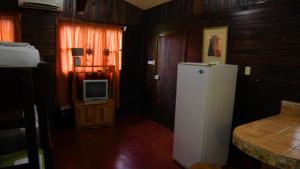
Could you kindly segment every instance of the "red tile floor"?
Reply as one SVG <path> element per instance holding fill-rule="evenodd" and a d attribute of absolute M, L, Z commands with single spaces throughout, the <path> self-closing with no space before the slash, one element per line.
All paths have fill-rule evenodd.
<path fill-rule="evenodd" d="M 115 127 L 85 130 L 75 131 L 56 131 L 53 135 L 54 157 L 54 163 L 55 169 L 182 169 L 172 161 L 172 148 L 173 134 L 167 129 L 152 121 L 146 119 L 140 116 L 129 116 L 131 117 L 122 118 L 118 120 Z"/>

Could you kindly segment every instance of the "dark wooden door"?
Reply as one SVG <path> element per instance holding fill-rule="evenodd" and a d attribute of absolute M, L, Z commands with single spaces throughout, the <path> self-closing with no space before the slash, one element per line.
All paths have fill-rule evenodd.
<path fill-rule="evenodd" d="M 176 93 L 177 68 L 179 62 L 185 61 L 186 35 L 178 34 L 174 35 L 170 35 L 162 36 L 158 37 L 157 49 L 158 53 L 157 58 L 158 63 L 157 64 L 157 74 L 159 75 L 159 79 L 157 82 L 157 118 L 160 123 L 172 130 L 173 130 L 174 126 L 175 109 Z"/>

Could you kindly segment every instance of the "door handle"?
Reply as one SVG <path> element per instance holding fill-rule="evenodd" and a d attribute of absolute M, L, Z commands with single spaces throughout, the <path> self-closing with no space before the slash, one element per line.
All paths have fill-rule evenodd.
<path fill-rule="evenodd" d="M 161 79 L 160 78 L 160 75 L 154 75 L 154 79 L 157 80 Z"/>

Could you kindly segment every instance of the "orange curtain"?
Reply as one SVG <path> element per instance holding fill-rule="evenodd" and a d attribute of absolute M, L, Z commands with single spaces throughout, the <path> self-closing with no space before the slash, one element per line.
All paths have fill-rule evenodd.
<path fill-rule="evenodd" d="M 118 106 L 119 90 L 119 72 L 121 67 L 120 63 L 121 63 L 122 34 L 122 28 L 119 26 L 102 25 L 98 24 L 80 23 L 74 23 L 67 21 L 63 21 L 58 21 L 57 38 L 58 40 L 57 45 L 57 84 L 58 98 L 60 105 L 66 105 L 70 103 L 70 99 L 71 93 L 68 92 L 70 87 L 72 87 L 68 83 L 68 77 L 69 73 L 73 71 L 73 58 L 71 52 L 71 48 L 84 48 L 85 51 L 87 48 L 91 48 L 95 51 L 93 56 L 89 56 L 85 54 L 81 59 L 83 61 L 88 61 L 86 64 L 90 66 L 114 65 L 116 69 L 116 101 Z M 109 56 L 105 56 L 103 52 L 105 48 L 110 50 Z M 92 69 L 89 69 L 85 71 L 92 71 Z"/>
<path fill-rule="evenodd" d="M 19 14 L 15 14 L 9 13 L 0 12 L 0 41 L 13 42 L 20 41 L 20 16 Z"/>

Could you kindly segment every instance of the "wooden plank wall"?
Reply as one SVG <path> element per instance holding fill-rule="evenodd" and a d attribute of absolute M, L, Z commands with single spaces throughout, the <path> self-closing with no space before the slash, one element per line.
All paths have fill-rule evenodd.
<path fill-rule="evenodd" d="M 230 30 L 229 35 L 228 63 L 236 64 L 240 66 L 239 77 L 239 97 L 237 101 L 241 110 L 239 112 L 246 116 L 244 121 L 247 121 L 278 113 L 279 107 L 279 102 L 281 99 L 296 100 L 300 100 L 299 85 L 300 76 L 297 75 L 300 73 L 297 68 L 300 64 L 300 50 L 298 47 L 300 44 L 299 34 L 300 20 L 299 2 L 296 0 L 287 0 L 285 1 L 280 1 L 250 8 L 246 10 L 236 10 L 232 12 L 216 13 L 212 13 L 204 14 L 196 18 L 184 21 L 173 21 L 148 27 L 146 35 L 146 50 L 145 54 L 148 60 L 155 59 L 157 54 L 156 49 L 156 39 L 158 34 L 170 32 L 188 33 L 187 51 L 186 55 L 187 61 L 196 62 L 201 61 L 202 45 L 202 31 L 203 27 L 217 26 L 222 25 L 228 25 Z M 156 67 L 151 66 L 147 66 L 147 88 L 152 89 L 147 94 L 154 93 L 156 85 L 152 77 L 156 72 Z M 252 66 L 252 75 L 248 77 L 241 75 L 245 66 Z M 154 16 L 153 11 L 160 11 L 152 9 L 146 15 Z"/>
<path fill-rule="evenodd" d="M 51 63 L 55 63 L 56 53 L 56 20 L 59 18 L 72 18 L 73 0 L 65 0 L 64 3 L 65 10 L 61 13 L 57 13 L 53 12 L 36 10 L 30 9 L 18 8 L 17 0 L 0 0 L 0 11 L 20 12 L 22 15 L 22 40 L 31 43 L 36 46 L 40 50 L 41 56 L 44 60 Z M 75 18 L 77 20 L 81 20 L 89 22 L 108 23 L 122 25 L 141 26 L 142 22 L 142 18 L 143 14 L 141 10 L 123 1 L 117 0 L 89 0 L 86 7 L 83 15 L 76 15 Z"/>
<path fill-rule="evenodd" d="M 58 18 L 72 19 L 72 12 L 73 4 L 71 3 L 76 0 L 65 0 L 65 8 L 64 12 L 60 13 L 45 11 L 29 9 L 19 8 L 17 0 L 0 0 L 0 11 L 19 12 L 22 16 L 22 22 L 21 29 L 22 41 L 27 42 L 35 46 L 40 52 L 41 58 L 48 63 L 52 63 L 51 74 L 49 81 L 52 85 L 51 89 L 52 93 L 56 93 L 56 69 L 55 65 L 56 61 L 56 22 Z M 141 27 L 142 23 L 143 11 L 133 6 L 122 0 L 88 0 L 87 5 L 84 11 L 84 15 L 78 15 L 74 18 L 77 20 L 82 20 L 88 22 L 106 23 L 111 24 L 124 25 L 128 25 L 131 27 Z M 130 80 L 128 83 L 124 84 L 125 86 L 132 85 Z M 126 62 L 126 64 L 130 64 L 133 62 Z M 130 35 L 136 35 L 135 33 Z M 140 54 L 138 57 L 142 57 Z"/>
<path fill-rule="evenodd" d="M 300 40 L 300 2 L 296 0 L 273 1 L 265 4 L 247 6 L 242 1 L 234 6 L 221 8 L 218 4 L 226 1 L 216 0 L 208 2 L 215 5 L 216 9 L 211 5 L 204 7 L 206 12 L 198 16 L 191 16 L 192 14 L 187 11 L 184 15 L 186 19 L 181 20 L 171 17 L 177 14 L 173 14 L 167 19 L 161 10 L 171 3 L 148 11 L 145 13 L 145 24 L 147 24 L 145 54 L 147 60 L 157 59 L 157 36 L 161 34 L 170 33 L 175 33 L 188 34 L 187 41 L 186 61 L 193 62 L 200 62 L 202 51 L 202 32 L 204 27 L 227 25 L 229 26 L 229 32 L 228 63 L 238 65 L 239 69 L 237 91 L 233 125 L 234 126 L 279 113 L 280 101 L 285 100 L 300 101 Z M 153 78 L 157 70 L 156 66 L 148 65 L 146 73 L 146 84 L 147 91 L 146 96 L 147 109 L 150 115 L 157 110 L 156 98 L 161 96 L 157 92 L 157 83 Z M 252 66 L 252 76 L 247 76 L 243 75 L 244 66 Z M 256 166 L 250 163 L 249 168 L 256 168 Z M 178 11 L 183 11 L 180 7 L 177 7 Z M 187 8 L 185 11 L 193 10 Z"/>
<path fill-rule="evenodd" d="M 236 113 L 235 119 L 238 124 L 268 116 L 279 112 L 280 101 L 282 99 L 300 101 L 300 69 L 297 68 L 300 66 L 300 42 L 299 35 L 300 20 L 299 1 L 296 0 L 275 1 L 264 5 L 252 6 L 242 10 L 238 9 L 231 11 L 224 12 L 206 13 L 198 17 L 181 21 L 172 21 L 165 23 L 151 26 L 153 20 L 149 20 L 146 32 L 146 59 L 150 60 L 155 59 L 157 54 L 156 43 L 157 35 L 168 32 L 188 33 L 186 59 L 191 62 L 200 62 L 202 50 L 202 29 L 206 27 L 224 25 L 229 25 L 229 37 L 228 63 L 239 65 L 238 89 Z M 146 78 L 147 80 L 147 101 L 150 109 L 154 107 L 156 88 L 156 81 L 152 80 L 156 70 L 156 66 L 147 66 Z M 155 14 L 159 9 L 152 9 L 146 12 L 146 18 L 154 16 L 160 17 L 156 21 L 160 22 L 164 20 L 162 14 Z M 243 70 L 245 66 L 252 66 L 252 75 L 248 77 L 243 75 Z"/>
<path fill-rule="evenodd" d="M 216 14 L 221 15 L 225 12 L 229 12 L 238 9 L 242 10 L 246 10 L 254 7 L 255 9 L 256 4 L 263 6 L 272 2 L 283 1 L 281 0 L 174 0 L 164 4 L 147 10 L 144 14 L 144 25 L 155 25 L 171 21 L 185 20 L 196 17 L 194 14 L 199 15 L 198 12 L 194 11 L 194 6 L 199 4 L 203 4 L 203 11 L 206 13 L 212 13 Z M 260 3 L 261 1 L 266 3 Z"/>
<path fill-rule="evenodd" d="M 76 18 L 82 20 L 86 21 L 90 21 L 104 23 L 108 23 L 122 25 L 136 26 L 142 24 L 143 16 L 143 11 L 138 8 L 122 0 L 88 0 L 83 15 L 77 15 Z M 72 18 L 73 8 L 73 2 L 75 2 L 75 0 L 65 0 L 65 9 L 63 13 L 61 14 L 62 16 Z"/>
<path fill-rule="evenodd" d="M 157 7 L 152 8 L 148 10 L 144 13 L 144 25 L 153 25 L 163 23 L 172 20 L 184 20 L 193 16 L 193 12 L 194 0 L 174 0 L 172 1 L 164 4 Z"/>

